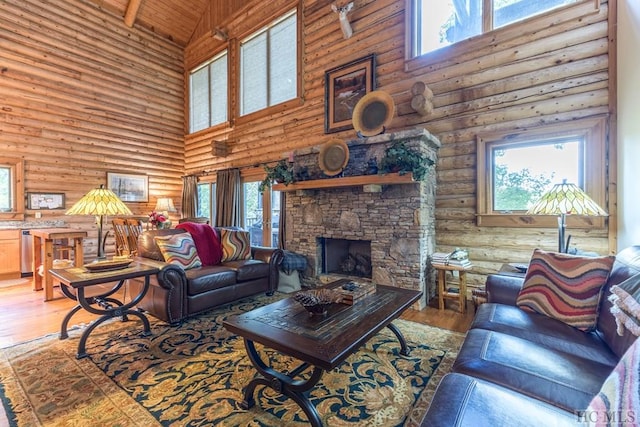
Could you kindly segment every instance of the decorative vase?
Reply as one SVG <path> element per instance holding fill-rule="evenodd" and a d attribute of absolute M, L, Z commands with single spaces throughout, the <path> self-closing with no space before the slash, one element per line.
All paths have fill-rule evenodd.
<path fill-rule="evenodd" d="M 159 229 L 169 229 L 171 226 L 171 222 L 170 220 L 166 220 L 163 222 L 159 222 L 156 224 L 156 228 Z"/>

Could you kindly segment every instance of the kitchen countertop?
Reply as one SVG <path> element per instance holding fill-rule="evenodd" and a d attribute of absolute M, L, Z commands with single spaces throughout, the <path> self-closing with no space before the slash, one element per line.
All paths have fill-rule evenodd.
<path fill-rule="evenodd" d="M 43 221 L 0 221 L 0 230 L 5 230 L 18 229 L 22 230 L 25 229 L 48 228 L 63 228 L 68 227 L 64 220 L 45 220 Z"/>

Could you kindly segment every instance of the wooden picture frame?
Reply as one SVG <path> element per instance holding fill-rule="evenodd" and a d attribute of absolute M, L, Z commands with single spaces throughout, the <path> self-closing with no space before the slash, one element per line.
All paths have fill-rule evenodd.
<path fill-rule="evenodd" d="M 325 74 L 325 133 L 333 133 L 353 128 L 352 117 L 353 108 L 362 97 L 375 89 L 375 53 L 329 70 Z"/>
<path fill-rule="evenodd" d="M 119 173 L 117 172 L 107 172 L 107 188 L 111 190 L 124 202 L 149 202 L 148 181 L 148 176 L 146 175 Z"/>
<path fill-rule="evenodd" d="M 27 209 L 38 210 L 46 210 L 65 209 L 65 193 L 39 193 L 27 192 Z"/>

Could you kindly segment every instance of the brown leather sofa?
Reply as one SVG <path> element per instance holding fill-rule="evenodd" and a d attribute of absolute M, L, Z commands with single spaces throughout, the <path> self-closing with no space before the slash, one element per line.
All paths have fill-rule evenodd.
<path fill-rule="evenodd" d="M 205 266 L 184 270 L 179 266 L 165 263 L 153 236 L 182 233 L 186 231 L 178 229 L 146 230 L 138 239 L 138 255 L 134 260 L 150 265 L 157 266 L 160 270 L 157 275 L 151 278 L 150 288 L 138 307 L 158 318 L 169 323 L 174 324 L 188 317 L 234 300 L 263 292 L 270 296 L 277 289 L 279 264 L 282 260 L 282 250 L 275 248 L 251 247 L 251 259 L 226 262 L 211 266 Z M 143 285 L 141 280 L 131 280 L 131 286 L 138 288 Z"/>
<path fill-rule="evenodd" d="M 463 426 L 467 425 L 516 426 L 582 426 L 580 417 L 626 350 L 637 338 L 627 331 L 622 337 L 617 334 L 615 321 L 610 312 L 611 303 L 607 298 L 611 287 L 640 272 L 640 246 L 633 246 L 618 253 L 601 300 L 596 331 L 586 333 L 544 315 L 524 311 L 516 307 L 516 299 L 524 279 L 502 275 L 488 276 L 487 283 L 488 302 L 480 306 L 454 364 L 453 371 L 442 379 L 421 426 Z"/>

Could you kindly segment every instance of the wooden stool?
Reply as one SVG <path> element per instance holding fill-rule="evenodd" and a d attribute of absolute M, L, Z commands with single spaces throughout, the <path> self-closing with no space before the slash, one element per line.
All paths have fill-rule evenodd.
<path fill-rule="evenodd" d="M 444 301 L 446 299 L 458 299 L 461 314 L 466 312 L 466 274 L 467 268 L 456 266 L 432 264 L 432 266 L 437 272 L 439 307 L 441 310 L 445 308 Z M 446 280 L 446 273 L 449 271 L 459 271 L 459 279 L 458 292 L 452 292 L 447 289 Z"/>

